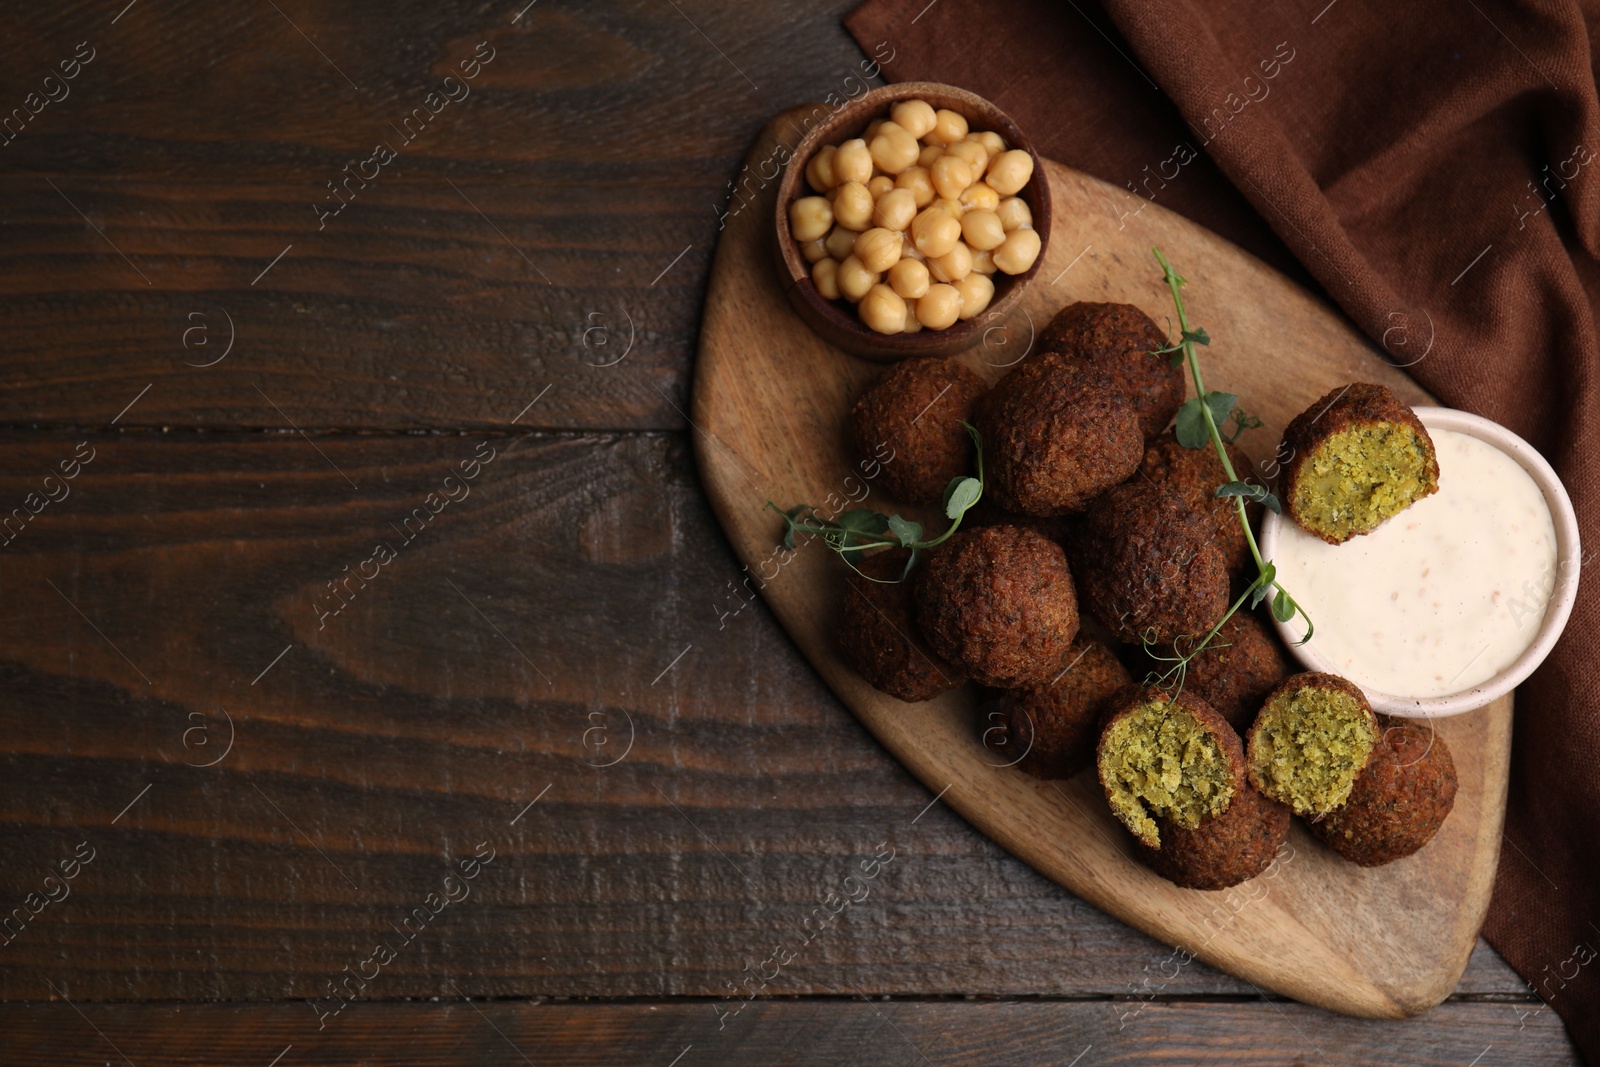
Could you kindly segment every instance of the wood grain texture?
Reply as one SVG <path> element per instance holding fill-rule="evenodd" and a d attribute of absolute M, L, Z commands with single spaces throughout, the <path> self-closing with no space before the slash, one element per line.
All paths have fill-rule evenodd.
<path fill-rule="evenodd" d="M 76 1 L 15 7 L 0 15 L 5 115 L 86 41 L 94 58 L 18 132 L 0 135 L 6 165 L 0 177 L 0 289 L 0 424 L 107 425 L 147 384 L 153 387 L 118 425 L 389 428 L 506 426 L 531 396 L 553 385 L 532 426 L 680 428 L 704 275 L 734 180 L 753 190 L 759 178 L 737 174 L 743 151 L 771 113 L 821 91 L 847 92 L 861 84 L 861 54 L 837 21 L 851 0 L 815 5 L 745 5 L 729 0 L 680 5 L 632 0 L 582 4 L 392 4 L 289 0 L 224 8 L 194 0 L 132 6 Z M 461 100 L 447 105 L 406 145 L 396 129 L 482 41 L 495 51 Z M 321 223 L 312 205 L 337 203 L 327 187 L 383 140 L 400 152 L 336 217 Z M 228 359 L 206 370 L 191 367 L 218 358 L 231 332 L 237 341 Z"/>
<path fill-rule="evenodd" d="M 831 348 L 796 319 L 767 263 L 765 212 L 734 220 L 720 244 L 708 295 L 695 390 L 696 449 L 715 510 L 747 567 L 767 581 L 762 594 L 812 663 L 879 740 L 946 802 L 1016 855 L 1101 908 L 1264 989 L 1358 1016 L 1395 1017 L 1419 1013 L 1443 1000 L 1456 985 L 1486 911 L 1500 844 L 1509 756 L 1510 700 L 1436 724 L 1452 750 L 1461 783 L 1455 810 L 1437 837 L 1417 856 L 1370 871 L 1341 861 L 1297 825 L 1279 867 L 1234 892 L 1208 893 L 1177 889 L 1139 865 L 1089 773 L 1066 783 L 1042 783 L 1012 768 L 1000 769 L 977 742 L 976 694 L 968 687 L 920 704 L 905 704 L 872 689 L 842 662 L 832 633 L 841 585 L 838 563 L 819 545 L 807 546 L 780 567 L 772 562 L 782 524 L 763 504 L 811 503 L 834 515 L 848 492 L 870 490 L 848 453 L 842 428 L 849 404 L 876 369 Z M 1331 389 L 1353 380 L 1381 381 L 1414 404 L 1429 398 L 1322 303 L 1232 246 L 1158 206 L 1121 218 L 1121 196 L 1104 183 L 1048 162 L 1058 222 L 1038 280 L 1017 312 L 994 329 L 1022 336 L 1072 300 L 1131 301 L 1159 319 L 1169 300 L 1149 248 L 1158 243 L 1185 278 L 1190 321 L 1204 325 L 1214 340 L 1203 352 L 1209 387 L 1233 390 L 1266 425 L 1241 442 L 1258 462 L 1269 459 L 1287 421 Z M 988 345 L 958 358 L 993 382 L 1024 345 Z M 792 138 L 791 124 L 780 118 L 766 131 L 769 139 Z M 771 145 L 758 142 L 752 158 L 762 158 Z"/>
<path fill-rule="evenodd" d="M 756 1002 L 720 1028 L 716 1005 L 708 1001 L 623 1004 L 464 1002 L 453 997 L 443 1004 L 361 1004 L 322 1030 L 304 1005 L 80 1005 L 82 1016 L 62 1003 L 0 1007 L 9 1063 L 19 1067 L 54 1067 L 62 1063 L 116 1063 L 264 1067 L 280 1054 L 279 1067 L 307 1064 L 524 1065 L 679 1067 L 844 1064 L 872 1067 L 915 1063 L 978 1067 L 1107 1067 L 1194 1062 L 1259 1067 L 1322 1064 L 1403 1064 L 1409 1067 L 1462 1067 L 1470 1063 L 1525 1063 L 1551 1067 L 1581 1063 L 1551 1012 L 1530 1016 L 1517 1004 L 1451 1002 L 1423 1018 L 1381 1025 L 1341 1017 L 1290 1002 L 1197 1001 L 1171 1004 L 1052 1002 L 908 1002 L 841 998 L 816 1002 Z"/>

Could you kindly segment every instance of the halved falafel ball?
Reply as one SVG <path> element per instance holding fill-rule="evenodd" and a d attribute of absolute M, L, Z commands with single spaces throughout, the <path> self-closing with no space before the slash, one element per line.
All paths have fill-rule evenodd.
<path fill-rule="evenodd" d="M 1369 764 L 1356 781 L 1347 801 L 1310 826 L 1313 833 L 1346 859 L 1365 867 L 1384 865 L 1417 852 L 1435 835 L 1451 811 L 1458 786 L 1452 757 L 1444 739 L 1422 722 L 1378 716 L 1382 734 Z"/>
<path fill-rule="evenodd" d="M 1186 667 L 1184 687 L 1205 700 L 1242 734 L 1249 728 L 1268 695 L 1294 672 L 1289 659 L 1273 631 L 1253 613 L 1242 609 L 1228 618 L 1210 644 L 1190 659 Z M 1169 656 L 1185 650 L 1167 646 L 1160 652 Z M 1169 665 L 1157 661 L 1158 670 Z"/>
<path fill-rule="evenodd" d="M 1268 697 L 1247 735 L 1250 782 L 1268 796 L 1290 806 L 1296 814 L 1310 818 L 1324 815 L 1347 801 L 1356 780 L 1368 764 L 1380 735 L 1377 721 L 1362 690 L 1346 679 L 1328 673 L 1310 672 L 1294 675 L 1278 686 Z"/>
<path fill-rule="evenodd" d="M 1433 443 L 1420 419 L 1385 386 L 1356 382 L 1324 396 L 1288 424 L 1279 455 L 1288 454 L 1281 497 L 1290 516 L 1305 530 L 1334 545 L 1372 530 L 1419 499 L 1438 491 L 1439 471 Z"/>
<path fill-rule="evenodd" d="M 973 405 L 986 389 L 985 383 L 959 361 L 934 357 L 902 360 L 885 370 L 856 402 L 849 416 L 850 436 L 858 457 L 880 457 L 884 448 L 893 449 L 893 458 L 884 462 L 878 484 L 891 496 L 906 503 L 937 504 L 951 479 L 970 473 L 974 446 L 962 421 L 971 421 Z"/>
<path fill-rule="evenodd" d="M 900 582 L 909 552 L 896 549 L 853 560 L 861 573 L 846 569 L 846 586 L 839 617 L 838 642 L 844 660 L 874 687 L 903 701 L 924 701 L 966 682 L 965 673 L 936 654 L 924 641 L 915 619 L 914 583 L 922 575 L 919 569 Z"/>
<path fill-rule="evenodd" d="M 1217 498 L 1215 489 L 1230 481 L 1210 443 L 1195 449 L 1183 447 L 1171 431 L 1148 442 L 1140 469 L 1142 476 L 1176 496 L 1192 509 L 1206 517 L 1230 575 L 1242 574 L 1252 561 L 1244 529 L 1240 524 L 1236 498 Z M 1256 474 L 1252 461 L 1237 446 L 1224 442 L 1238 481 Z M 1253 525 L 1258 521 L 1261 505 L 1252 502 L 1246 504 L 1246 513 Z"/>
<path fill-rule="evenodd" d="M 998 730 L 985 730 L 985 743 L 1027 773 L 1043 779 L 1069 779 L 1093 763 L 1101 713 L 1108 698 L 1132 682 L 1131 675 L 1112 650 L 1101 642 L 1080 635 L 1069 651 L 1067 662 L 1056 677 L 1042 685 L 1005 691 L 1000 700 Z"/>
<path fill-rule="evenodd" d="M 1183 364 L 1173 365 L 1172 354 L 1156 354 L 1154 350 L 1167 346 L 1167 338 L 1149 317 L 1132 304 L 1081 302 L 1066 306 L 1040 333 L 1034 345 L 1035 353 L 1060 352 L 1079 359 L 1108 375 L 1117 390 L 1136 411 L 1144 437 L 1154 437 L 1167 426 L 1185 399 L 1186 382 Z"/>
<path fill-rule="evenodd" d="M 1246 782 L 1223 813 L 1193 829 L 1178 827 L 1169 820 L 1158 820 L 1161 843 L 1159 850 L 1140 845 L 1135 852 L 1154 871 L 1181 887 L 1202 890 L 1218 890 L 1235 886 L 1258 875 L 1270 865 L 1288 838 L 1291 819 L 1290 808 L 1268 798 Z"/>
<path fill-rule="evenodd" d="M 1143 455 L 1143 439 L 1134 410 L 1112 386 L 1107 376 L 1081 361 L 1059 353 L 1045 353 L 1025 360 L 983 397 L 976 407 L 976 424 L 983 438 L 987 495 L 992 493 L 995 503 L 1006 510 L 1037 516 L 1058 515 L 1080 509 L 1101 493 L 1134 474 Z"/>
<path fill-rule="evenodd" d="M 1201 636 L 1221 620 L 1228 607 L 1229 580 L 1220 550 L 1216 546 L 1207 520 L 1167 492 L 1142 480 L 1133 480 L 1102 495 L 1090 509 L 1074 543 L 1073 556 L 1086 606 L 1117 639 L 1130 642 L 1170 643 L 1181 636 Z"/>
<path fill-rule="evenodd" d="M 920 627 L 933 649 L 981 683 L 1002 689 L 1046 683 L 1061 670 L 1078 629 L 1077 598 L 1063 549 L 1034 531 L 1005 525 L 959 532 L 924 563 L 924 572 L 915 589 Z"/>
<path fill-rule="evenodd" d="M 1246 785 L 1245 754 L 1238 735 L 1214 709 L 1189 692 L 1173 695 L 1154 686 L 1131 686 L 1111 698 L 1096 752 L 1098 776 L 1114 815 L 1148 848 L 1164 847 L 1161 826 L 1165 823 L 1190 831 L 1223 814 Z"/>

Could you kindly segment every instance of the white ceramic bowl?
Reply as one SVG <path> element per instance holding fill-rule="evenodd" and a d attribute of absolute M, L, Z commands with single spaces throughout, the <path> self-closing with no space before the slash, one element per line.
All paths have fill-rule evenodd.
<path fill-rule="evenodd" d="M 1378 692 L 1362 685 L 1374 710 L 1383 714 L 1416 718 L 1452 716 L 1480 708 L 1508 692 L 1527 678 L 1546 658 L 1568 622 L 1577 591 L 1582 556 L 1575 512 L 1563 485 L 1547 461 L 1526 442 L 1500 424 L 1459 410 L 1435 407 L 1414 408 L 1426 428 L 1460 432 L 1489 443 L 1516 461 L 1540 488 L 1549 507 L 1555 529 L 1557 564 L 1556 582 L 1538 632 L 1526 650 L 1506 668 L 1482 683 L 1451 695 L 1422 698 Z M 1296 645 L 1302 630 L 1292 622 L 1277 624 L 1281 636 L 1295 657 L 1309 670 L 1338 673 L 1311 645 Z M 1266 511 L 1259 545 L 1265 559 L 1275 554 L 1281 529 L 1293 522 L 1287 515 L 1279 515 Z"/>

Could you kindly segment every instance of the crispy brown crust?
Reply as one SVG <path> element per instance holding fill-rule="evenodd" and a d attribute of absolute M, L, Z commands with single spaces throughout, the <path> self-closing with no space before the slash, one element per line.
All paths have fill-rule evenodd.
<path fill-rule="evenodd" d="M 1184 401 L 1186 386 L 1184 367 L 1172 365 L 1171 356 L 1151 354 L 1168 343 L 1166 337 L 1149 317 L 1132 304 L 1081 302 L 1066 306 L 1041 332 L 1035 342 L 1034 353 L 1060 352 L 1081 360 L 1108 375 L 1117 390 L 1135 410 L 1143 436 L 1154 437 L 1166 427 Z"/>
<path fill-rule="evenodd" d="M 1093 763 L 1101 713 L 1108 699 L 1133 681 L 1130 674 L 1112 650 L 1102 642 L 1080 635 L 1069 650 L 1067 664 L 1058 677 L 1037 687 L 1004 691 L 996 708 L 997 722 L 985 722 L 984 743 L 1007 761 L 1035 777 L 1066 780 Z"/>
<path fill-rule="evenodd" d="M 1184 686 L 1208 702 L 1241 734 L 1249 729 L 1267 696 L 1295 671 L 1274 631 L 1252 612 L 1241 608 L 1225 622 L 1212 644 L 1188 661 Z M 1174 652 L 1169 645 L 1163 652 L 1169 655 Z M 1167 664 L 1156 662 L 1157 669 L 1166 668 Z"/>
<path fill-rule="evenodd" d="M 1370 383 L 1356 383 L 1329 392 L 1293 419 L 1285 430 L 1278 454 L 1288 456 L 1283 471 L 1281 500 L 1289 516 L 1308 532 L 1332 544 L 1342 543 L 1341 539 L 1313 528 L 1296 503 L 1297 487 L 1307 464 L 1317 448 L 1337 432 L 1356 426 L 1386 422 L 1403 424 L 1414 430 L 1428 445 L 1429 469 L 1429 487 L 1421 496 L 1437 493 L 1439 472 L 1431 438 L 1415 412 L 1384 386 Z"/>
<path fill-rule="evenodd" d="M 1181 635 L 1203 635 L 1223 617 L 1228 605 L 1228 574 L 1207 522 L 1175 497 L 1140 479 L 1108 491 L 1093 504 L 1074 544 L 1073 558 L 1079 563 L 1079 579 L 1086 606 L 1118 640 L 1170 642 Z"/>
<path fill-rule="evenodd" d="M 901 576 L 908 553 L 898 549 L 881 552 L 854 562 L 863 575 L 847 569 L 837 637 L 841 653 L 846 662 L 874 687 L 903 701 L 924 701 L 966 682 L 965 673 L 936 654 L 923 640 L 915 618 L 914 585 L 920 570 L 902 582 L 892 580 Z"/>
<path fill-rule="evenodd" d="M 1000 381 L 976 406 L 976 424 L 983 437 L 987 494 L 1004 510 L 1039 516 L 1058 515 L 1081 509 L 1102 492 L 1133 474 L 1143 454 L 1143 439 L 1134 410 L 1110 384 L 1109 379 L 1086 364 L 1057 352 L 1033 355 Z"/>
<path fill-rule="evenodd" d="M 1271 864 L 1288 838 L 1291 819 L 1290 808 L 1270 799 L 1246 782 L 1224 813 L 1191 830 L 1179 826 L 1166 819 L 1158 820 L 1161 847 L 1157 850 L 1136 842 L 1136 855 L 1154 871 L 1183 888 L 1202 890 L 1224 890 L 1259 875 Z"/>
<path fill-rule="evenodd" d="M 1379 716 L 1383 733 L 1372 760 L 1356 782 L 1346 803 L 1309 827 L 1315 835 L 1343 857 L 1363 867 L 1379 866 L 1414 854 L 1432 839 L 1452 810 L 1458 784 L 1453 760 L 1444 739 L 1426 725 L 1415 721 Z"/>
<path fill-rule="evenodd" d="M 1186 448 L 1179 444 L 1174 433 L 1168 432 L 1148 442 L 1140 470 L 1141 475 L 1180 499 L 1189 507 L 1206 517 L 1230 575 L 1243 574 L 1252 562 L 1247 539 L 1238 517 L 1235 499 L 1216 497 L 1215 490 L 1229 480 L 1215 451 L 1209 444 L 1199 449 Z M 1255 475 L 1254 464 L 1238 447 L 1224 442 L 1238 480 L 1245 480 Z M 1247 502 L 1246 510 L 1253 526 L 1258 524 L 1262 505 Z"/>
<path fill-rule="evenodd" d="M 916 588 L 918 623 L 933 649 L 981 683 L 1002 689 L 1045 683 L 1061 669 L 1078 630 L 1077 598 L 1063 549 L 1033 530 L 1004 525 L 958 532 L 924 564 L 924 573 Z"/>
<path fill-rule="evenodd" d="M 1319 688 L 1341 692 L 1354 698 L 1362 709 L 1374 733 L 1378 732 L 1378 722 L 1363 691 L 1353 683 L 1338 675 L 1320 672 L 1302 672 L 1286 679 L 1269 693 L 1261 706 L 1261 711 L 1278 698 L 1306 688 Z M 1246 736 L 1246 751 L 1253 753 L 1256 738 L 1262 726 L 1262 716 L 1258 713 Z M 1254 756 L 1249 759 L 1251 784 L 1259 789 L 1265 788 L 1254 771 Z M 1371 753 L 1365 766 L 1371 764 Z"/>
<path fill-rule="evenodd" d="M 938 504 L 951 479 L 972 472 L 973 444 L 962 422 L 971 421 L 973 406 L 987 388 L 981 379 L 957 360 L 933 357 L 902 360 L 888 368 L 860 396 L 849 414 L 849 433 L 858 459 L 880 459 L 885 447 L 893 450 L 893 459 L 883 463 L 877 484 L 890 496 L 909 503 Z"/>
<path fill-rule="evenodd" d="M 1238 734 L 1219 713 L 1203 700 L 1186 690 L 1171 701 L 1172 705 L 1189 713 L 1203 730 L 1214 738 L 1228 761 L 1233 774 L 1235 800 L 1247 786 L 1244 746 Z M 1109 803 L 1113 794 L 1101 771 L 1107 735 L 1116 722 L 1156 697 L 1165 698 L 1170 694 L 1154 686 L 1138 683 L 1126 687 L 1109 697 L 1104 704 L 1095 751 L 1096 772 Z M 1197 829 L 1204 827 L 1221 815 L 1202 821 Z"/>

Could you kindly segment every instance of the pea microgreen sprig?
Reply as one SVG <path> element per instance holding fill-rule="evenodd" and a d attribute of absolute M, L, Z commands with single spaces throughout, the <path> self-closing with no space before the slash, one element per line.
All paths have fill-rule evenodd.
<path fill-rule="evenodd" d="M 1175 680 L 1180 687 L 1189 661 L 1210 646 L 1227 620 L 1247 602 L 1252 610 L 1271 596 L 1271 611 L 1279 622 L 1288 622 L 1298 614 L 1305 620 L 1305 632 L 1298 645 L 1310 640 L 1315 626 L 1303 608 L 1277 580 L 1275 564 L 1263 558 L 1246 514 L 1246 501 L 1256 501 L 1278 514 L 1282 504 L 1264 485 L 1239 479 L 1224 444 L 1232 442 L 1245 430 L 1262 426 L 1261 421 L 1238 408 L 1235 394 L 1205 391 L 1195 346 L 1211 344 L 1206 330 L 1190 325 L 1181 293 L 1186 280 L 1176 273 L 1159 248 L 1153 250 L 1174 301 L 1179 326 L 1179 339 L 1156 351 L 1157 355 L 1171 353 L 1174 367 L 1187 363 L 1197 394 L 1183 405 L 1176 416 L 1175 433 L 1180 445 L 1189 448 L 1213 447 L 1228 480 L 1214 491 L 1217 498 L 1233 498 L 1258 574 L 1219 622 L 1186 651 L 1175 642 L 1172 656 L 1150 652 L 1159 661 L 1172 664 L 1159 678 L 1164 686 Z M 1225 436 L 1219 427 L 1232 417 L 1233 433 Z"/>
<path fill-rule="evenodd" d="M 920 552 L 937 547 L 957 531 L 965 514 L 981 499 L 984 486 L 982 438 L 974 426 L 964 421 L 963 425 L 973 440 L 976 453 L 976 476 L 957 476 L 948 484 L 943 496 L 943 510 L 950 523 L 943 533 L 930 539 L 923 539 L 923 525 L 896 514 L 887 515 L 870 509 L 854 509 L 843 512 L 836 520 L 825 520 L 816 516 L 814 507 L 802 504 L 784 511 L 768 500 L 766 507 L 780 514 L 785 520 L 784 548 L 794 550 L 797 533 L 820 537 L 848 565 L 864 578 L 887 585 L 905 579 L 918 560 Z M 891 581 L 873 578 L 861 572 L 851 557 L 877 548 L 904 547 L 911 551 L 900 577 Z"/>

